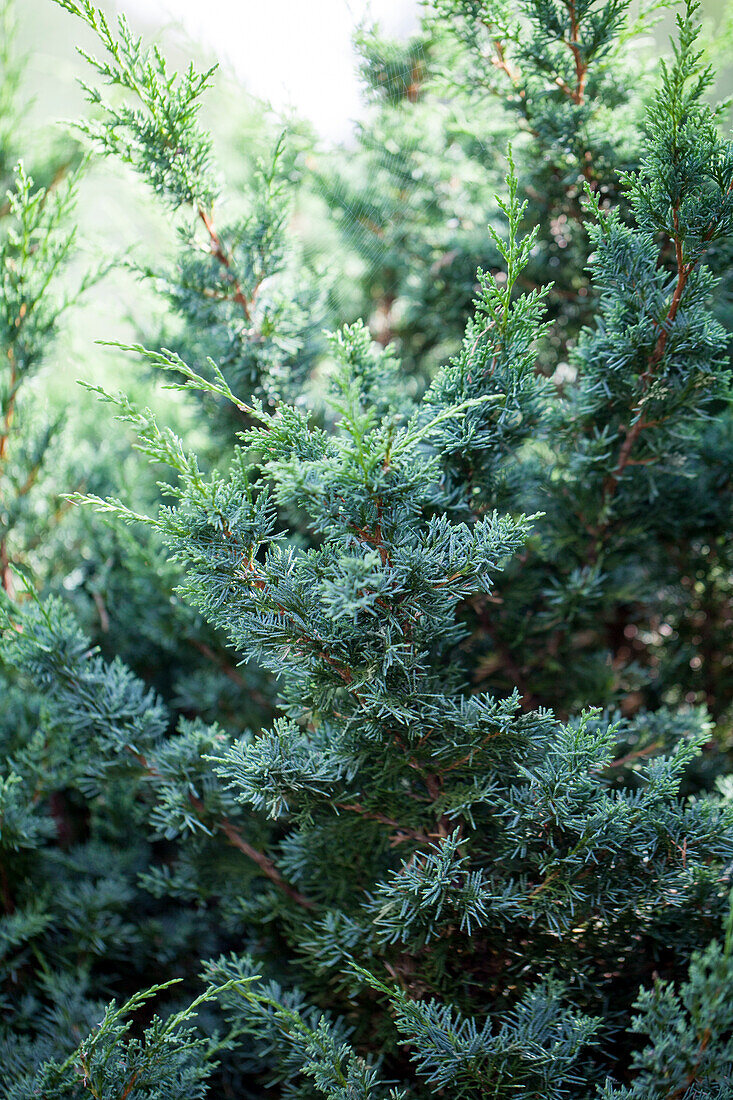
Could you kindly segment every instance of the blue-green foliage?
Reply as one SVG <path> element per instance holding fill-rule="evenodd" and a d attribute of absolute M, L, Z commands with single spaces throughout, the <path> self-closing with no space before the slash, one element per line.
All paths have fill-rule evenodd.
<path fill-rule="evenodd" d="M 496 341 L 504 323 L 519 342 L 509 361 L 528 364 L 523 399 L 504 406 L 511 427 L 507 460 L 497 453 L 490 468 L 479 467 L 479 491 L 470 488 L 475 462 L 472 437 L 455 437 L 449 470 L 478 514 L 498 501 L 546 513 L 522 561 L 511 568 L 494 604 L 477 607 L 478 659 L 486 669 L 486 686 L 519 687 L 528 701 L 554 702 L 567 711 L 590 697 L 606 705 L 637 698 L 648 704 L 708 701 L 718 715 L 729 707 L 726 673 L 714 667 L 719 613 L 727 604 L 725 530 L 729 516 L 727 448 L 729 389 L 727 336 L 712 310 L 717 279 L 726 275 L 725 261 L 712 245 L 730 236 L 733 213 L 733 145 L 718 133 L 716 112 L 703 98 L 713 77 L 701 59 L 694 5 L 679 21 L 673 62 L 662 68 L 659 88 L 650 102 L 638 169 L 619 174 L 624 203 L 607 209 L 607 199 L 586 180 L 594 313 L 569 356 L 568 375 L 560 392 L 540 391 L 531 372 L 531 331 L 517 297 L 504 313 L 498 300 L 490 337 Z M 474 393 L 480 365 L 470 344 L 447 373 L 460 394 Z M 706 652 L 691 653 L 685 615 L 691 600 L 697 609 L 698 643 Z M 574 664 L 577 695 L 570 699 L 561 671 Z M 716 488 L 703 498 L 692 492 L 692 485 L 716 478 Z M 487 390 L 495 384 L 492 370 L 483 372 Z"/>
<path fill-rule="evenodd" d="M 728 919 L 724 944 L 713 941 L 704 951 L 695 953 L 691 962 L 688 979 L 677 988 L 671 982 L 658 980 L 652 989 L 642 991 L 634 1007 L 638 1012 L 632 1023 L 632 1032 L 645 1038 L 648 1044 L 633 1054 L 633 1063 L 636 1074 L 633 1087 L 623 1088 L 607 1083 L 599 1095 L 610 1100 L 636 1097 L 705 1096 L 722 1098 L 729 1096 L 733 1082 L 733 1048 L 731 1044 L 733 976 L 731 962 L 733 908 Z M 703 1088 L 697 1087 L 697 1081 L 705 1081 Z"/>
<path fill-rule="evenodd" d="M 195 117 L 209 74 L 171 77 L 159 52 L 146 53 L 123 22 L 115 33 L 90 3 L 61 2 L 98 33 L 110 59 L 94 63 L 100 76 L 133 94 L 135 107 L 106 106 L 87 130 L 107 152 L 128 160 L 180 211 L 191 211 L 204 231 L 204 259 L 187 238 L 180 278 L 167 286 L 189 333 L 172 351 L 131 350 L 214 409 L 230 404 L 243 431 L 215 468 L 128 396 L 95 391 L 136 434 L 138 450 L 167 470 L 163 505 L 149 514 L 91 493 L 72 498 L 154 532 L 180 570 L 179 592 L 241 655 L 277 680 L 277 720 L 235 732 L 192 715 L 176 719 L 159 695 L 121 660 L 103 657 L 59 599 L 4 600 L 1 657 L 15 688 L 0 725 L 5 754 L 0 776 L 1 1048 L 12 1074 L 0 1087 L 9 1100 L 92 1096 L 155 1100 L 268 1092 L 285 1100 L 423 1100 L 439 1094 L 460 1099 L 728 1096 L 733 1068 L 730 1009 L 732 783 L 722 780 L 711 794 L 710 718 L 704 706 L 682 707 L 670 683 L 681 662 L 674 648 L 657 696 L 616 639 L 665 630 L 671 505 L 682 481 L 709 465 L 705 419 L 728 399 L 722 332 L 707 306 L 715 275 L 703 266 L 709 244 L 731 231 L 731 147 L 718 138 L 690 6 L 648 117 L 647 133 L 612 208 L 588 159 L 614 101 L 610 64 L 629 7 L 623 0 L 521 3 L 518 24 L 495 4 L 444 3 L 475 46 L 486 39 L 523 104 L 516 103 L 568 199 L 579 174 L 587 181 L 596 299 L 571 361 L 577 377 L 559 394 L 536 371 L 550 288 L 527 285 L 538 244 L 512 161 L 501 210 L 508 230 L 491 236 L 503 270 L 481 272 L 460 349 L 423 389 L 406 385 L 395 349 L 375 346 L 364 324 L 346 324 L 331 336 L 318 414 L 273 384 L 282 367 L 256 322 L 260 287 L 284 262 L 287 197 L 276 168 L 261 170 L 252 217 L 227 231 L 215 229 L 208 139 Z M 421 95 L 417 58 L 408 51 L 369 71 L 391 105 Z M 145 1004 L 157 992 L 166 998 L 153 1021 Z M 528 72 L 514 74 L 504 38 Z M 232 338 L 219 363 L 205 356 Z"/>
<path fill-rule="evenodd" d="M 40 1096 L 78 1100 L 89 1095 L 122 1098 L 132 1095 L 152 1100 L 197 1100 L 207 1095 L 206 1082 L 215 1063 L 216 1044 L 197 1032 L 190 1022 L 196 1018 L 196 1010 L 217 991 L 209 990 L 181 1011 L 171 1014 L 165 1021 L 155 1015 L 140 1038 L 131 1035 L 131 1016 L 142 1009 L 150 999 L 175 983 L 168 983 L 136 994 L 121 1006 L 111 1002 L 92 1032 L 64 1062 L 45 1061 L 33 1078 L 7 1080 L 4 1094 L 10 1100 L 28 1100 Z"/>
<path fill-rule="evenodd" d="M 466 523 L 435 512 L 442 476 L 440 437 L 445 425 L 471 412 L 490 418 L 505 394 L 481 394 L 440 405 L 433 392 L 411 413 L 380 412 L 367 398 L 376 360 L 365 361 L 362 330 L 342 332 L 332 389 L 333 429 L 326 433 L 299 410 L 281 406 L 274 414 L 236 398 L 220 373 L 211 384 L 175 357 L 151 356 L 162 366 L 238 402 L 259 425 L 244 435 L 260 472 L 254 482 L 243 449 L 228 472 L 206 475 L 176 435 L 122 397 L 113 399 L 122 418 L 136 425 L 143 451 L 174 469 L 173 503 L 152 520 L 186 570 L 185 592 L 246 656 L 256 658 L 280 677 L 286 719 L 264 733 L 235 741 L 208 737 L 202 747 L 190 730 L 162 740 L 152 722 L 150 748 L 133 746 L 121 707 L 123 754 L 144 770 L 156 796 L 150 818 L 159 834 L 182 837 L 203 827 L 248 855 L 268 896 L 274 884 L 290 914 L 282 932 L 298 961 L 294 969 L 318 1004 L 325 980 L 362 1002 L 374 981 L 401 1005 L 397 1032 L 380 1019 L 382 1056 L 393 1060 L 396 1082 L 418 1090 L 454 1080 L 464 1096 L 515 1094 L 520 1085 L 574 1096 L 592 1087 L 597 1070 L 579 1063 L 582 1044 L 611 1042 L 603 1007 L 610 996 L 621 1009 L 658 959 L 679 970 L 708 922 L 719 923 L 728 896 L 720 874 L 733 854 L 731 810 L 720 797 L 680 801 L 680 782 L 708 735 L 704 714 L 689 718 L 691 734 L 668 754 L 640 760 L 630 782 L 618 785 L 615 746 L 623 731 L 598 716 L 563 724 L 547 711 L 520 712 L 517 695 L 504 701 L 470 692 L 459 654 L 467 633 L 456 613 L 461 601 L 490 592 L 505 560 L 523 547 L 530 523 L 491 512 Z M 317 1090 L 371 1087 L 372 1073 L 322 1024 L 295 1023 L 286 1004 L 270 996 L 266 1032 L 257 993 L 239 1006 L 244 1027 L 262 1038 L 276 1024 L 297 1097 L 311 1076 Z M 285 541 L 273 503 L 294 502 L 315 538 L 311 548 Z M 246 807 L 276 819 L 282 838 L 260 850 L 246 837 Z M 41 675 L 30 634 L 9 640 L 11 659 Z M 406 1032 L 417 1075 L 413 1087 L 396 1055 Z M 496 308 L 495 288 L 487 285 L 472 331 Z M 95 502 L 129 520 L 139 519 L 119 502 Z M 380 378 L 398 366 L 385 354 L 379 366 Z M 118 757 L 119 747 L 111 740 L 97 750 Z M 628 951 L 630 926 L 643 949 Z M 93 724 L 98 710 L 77 696 Z M 360 1042 L 369 1033 L 366 1018 L 356 1025 Z M 176 791 L 189 794 L 188 821 Z M 86 657 L 90 678 L 102 666 Z M 519 298 L 516 315 L 535 307 Z"/>
<path fill-rule="evenodd" d="M 479 1028 L 474 1020 L 463 1017 L 448 1006 L 435 1001 L 417 1002 L 398 992 L 392 992 L 365 973 L 366 980 L 391 998 L 396 1014 L 395 1023 L 398 1031 L 414 1051 L 411 1058 L 420 1074 L 432 1088 L 450 1087 L 454 1095 L 461 1097 L 485 1096 L 500 1097 L 526 1094 L 554 1098 L 567 1097 L 569 1088 L 583 1080 L 574 1070 L 582 1048 L 592 1042 L 601 1021 L 569 1010 L 563 1002 L 562 989 L 551 981 L 528 992 L 496 1026 L 488 1020 Z"/>

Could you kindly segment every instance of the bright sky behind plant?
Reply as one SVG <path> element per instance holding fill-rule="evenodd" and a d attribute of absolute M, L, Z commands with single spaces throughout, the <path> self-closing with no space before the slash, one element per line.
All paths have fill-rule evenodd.
<path fill-rule="evenodd" d="M 169 20 L 181 24 L 191 38 L 231 66 L 249 90 L 280 108 L 293 107 L 300 115 L 310 119 L 324 138 L 335 140 L 349 136 L 352 120 L 364 113 L 351 35 L 362 20 L 378 21 L 386 34 L 404 36 L 418 24 L 419 0 L 203 0 L 126 0 L 120 5 L 127 13 L 158 23 Z"/>

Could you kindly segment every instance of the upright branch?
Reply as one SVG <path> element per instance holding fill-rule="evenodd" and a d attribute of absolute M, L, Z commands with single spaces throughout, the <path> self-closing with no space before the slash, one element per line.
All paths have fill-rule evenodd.
<path fill-rule="evenodd" d="M 85 121 L 79 126 L 101 152 L 129 164 L 169 208 L 186 216 L 188 228 L 175 266 L 171 271 L 145 265 L 140 270 L 162 283 L 173 308 L 183 322 L 178 349 L 191 360 L 214 358 L 236 387 L 274 400 L 298 389 L 322 348 L 320 317 L 324 307 L 314 280 L 302 277 L 303 255 L 289 228 L 293 194 L 293 157 L 282 132 L 273 139 L 268 154 L 252 164 L 251 180 L 244 189 L 245 215 L 223 224 L 213 213 L 221 197 L 221 183 L 213 158 L 211 134 L 200 125 L 201 98 L 211 84 L 216 67 L 198 73 L 192 64 L 180 75 L 171 72 L 158 47 L 146 47 L 121 16 L 114 27 L 90 0 L 58 0 L 59 4 L 91 28 L 104 50 L 101 59 L 80 51 L 103 85 L 110 85 L 126 93 L 124 101 L 110 101 L 98 86 L 81 82 L 90 103 L 98 109 L 95 121 Z M 203 247 L 199 230 L 206 232 Z"/>
<path fill-rule="evenodd" d="M 437 8 L 441 25 L 449 23 L 477 62 L 469 77 L 473 89 L 484 89 L 504 99 L 506 91 L 489 75 L 492 68 L 508 77 L 513 93 L 508 100 L 552 164 L 554 172 L 562 174 L 567 191 L 574 187 L 579 173 L 595 188 L 606 179 L 614 166 L 607 162 L 606 141 L 596 130 L 595 117 L 604 108 L 603 91 L 619 61 L 618 34 L 629 18 L 630 0 L 609 0 L 601 5 L 583 0 L 563 0 L 553 7 L 552 20 L 548 20 L 548 6 L 541 0 L 523 0 L 511 7 L 498 0 L 441 0 Z M 587 97 L 588 81 L 594 81 L 592 100 Z"/>
<path fill-rule="evenodd" d="M 588 74 L 588 65 L 583 56 L 580 40 L 580 26 L 576 11 L 575 0 L 567 0 L 566 5 L 570 21 L 570 36 L 567 44 L 573 56 L 575 68 L 575 85 L 570 94 L 573 102 L 579 105 L 583 104 L 585 88 Z"/>
<path fill-rule="evenodd" d="M 638 228 L 639 247 L 650 251 L 655 237 L 662 233 L 665 238 L 658 252 L 657 269 L 648 273 L 650 311 L 646 319 L 651 343 L 646 360 L 638 369 L 633 402 L 627 422 L 619 427 L 624 436 L 615 464 L 604 480 L 602 494 L 605 506 L 614 498 L 625 471 L 632 462 L 653 460 L 653 455 L 634 457 L 639 438 L 646 429 L 660 429 L 673 415 L 677 420 L 686 411 L 677 398 L 665 401 L 655 382 L 680 371 L 684 335 L 689 336 L 690 319 L 685 307 L 696 308 L 709 283 L 709 275 L 699 269 L 712 242 L 730 233 L 733 222 L 733 155 L 730 143 L 722 141 L 717 133 L 715 111 L 701 99 L 712 80 L 711 70 L 702 65 L 702 52 L 696 49 L 695 4 L 689 4 L 685 17 L 678 16 L 679 38 L 672 67 L 663 66 L 661 87 L 649 111 L 649 147 L 639 172 L 624 177 Z M 691 361 L 684 382 L 691 414 L 714 395 L 717 382 L 712 364 Z M 602 227 L 609 255 L 617 245 L 620 227 L 607 221 Z M 670 246 L 674 257 L 674 270 L 669 284 L 665 278 L 664 253 Z"/>

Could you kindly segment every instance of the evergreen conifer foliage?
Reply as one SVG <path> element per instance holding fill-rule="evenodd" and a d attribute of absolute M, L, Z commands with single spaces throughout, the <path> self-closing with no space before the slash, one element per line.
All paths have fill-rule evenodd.
<path fill-rule="evenodd" d="M 158 47 L 145 48 L 122 16 L 114 27 L 89 0 L 59 0 L 61 6 L 85 23 L 94 32 L 104 53 L 99 58 L 80 51 L 109 95 L 94 84 L 83 84 L 94 113 L 79 125 L 82 133 L 103 153 L 131 166 L 177 218 L 178 258 L 174 267 L 144 264 L 140 273 L 158 283 L 179 322 L 169 341 L 183 354 L 198 358 L 213 357 L 232 385 L 274 401 L 283 395 L 295 399 L 321 351 L 320 329 L 323 305 L 315 276 L 309 271 L 287 229 L 298 172 L 282 134 L 274 140 L 270 155 L 255 164 L 243 216 L 221 222 L 218 211 L 226 196 L 223 182 L 214 161 L 212 136 L 199 122 L 201 99 L 216 69 L 198 73 L 192 63 L 183 74 L 172 73 Z"/>
<path fill-rule="evenodd" d="M 571 713 L 590 699 L 632 714 L 642 706 L 703 704 L 728 724 L 731 678 L 722 651 L 731 608 L 729 544 L 730 424 L 725 288 L 729 283 L 730 142 L 721 138 L 693 20 L 688 20 L 675 57 L 654 86 L 638 31 L 656 16 L 651 8 L 639 23 L 629 5 L 449 3 L 401 53 L 383 46 L 377 33 L 364 38 L 365 73 L 382 108 L 359 132 L 361 176 L 379 181 L 381 205 L 368 185 L 347 187 L 349 165 L 336 169 L 330 197 L 345 208 L 345 235 L 370 262 L 366 289 L 375 302 L 371 324 L 379 340 L 394 334 L 410 372 L 434 381 L 435 346 L 458 347 L 477 264 L 502 280 L 506 261 L 491 236 L 474 230 L 487 219 L 496 227 L 496 205 L 491 197 L 498 144 L 511 126 L 525 208 L 524 223 L 539 230 L 514 286 L 546 295 L 548 326 L 526 377 L 522 411 L 512 404 L 518 433 L 530 446 L 508 448 L 485 487 L 483 506 L 545 512 L 527 549 L 500 580 L 494 600 L 476 602 L 474 633 L 478 686 L 505 693 L 520 685 L 524 700 Z M 481 416 L 476 412 L 451 431 L 456 484 L 468 484 L 478 456 L 472 440 Z M 678 277 L 673 203 L 682 209 L 681 307 L 673 301 Z M 474 391 L 468 343 L 458 357 Z M 551 384 L 541 388 L 531 378 L 538 365 Z M 700 220 L 697 245 L 686 216 Z M 577 95 L 576 52 L 584 82 Z M 419 81 L 411 79 L 421 43 Z M 578 674 L 562 675 L 570 661 Z"/>
<path fill-rule="evenodd" d="M 619 1011 L 634 985 L 659 967 L 683 977 L 688 949 L 725 916 L 726 891 L 720 874 L 733 849 L 731 811 L 715 801 L 679 802 L 679 779 L 707 732 L 640 770 L 638 789 L 612 789 L 615 730 L 590 717 L 566 726 L 544 712 L 520 715 L 516 703 L 467 694 L 461 671 L 446 659 L 461 636 L 454 612 L 461 595 L 486 588 L 503 558 L 523 544 L 526 522 L 492 516 L 470 527 L 426 515 L 434 458 L 421 452 L 442 414 L 404 424 L 379 422 L 363 398 L 385 358 L 357 356 L 360 330 L 342 335 L 346 364 L 334 382 L 341 430 L 329 439 L 288 406 L 263 419 L 256 435 L 271 493 L 294 492 L 324 540 L 318 550 L 287 552 L 273 534 L 264 484 L 250 492 L 242 464 L 226 478 L 204 479 L 192 457 L 143 413 L 135 414 L 146 450 L 174 462 L 181 476 L 179 503 L 156 521 L 189 568 L 189 592 L 214 618 L 226 614 L 236 642 L 285 675 L 289 716 L 269 731 L 234 742 L 190 729 L 170 741 L 158 707 L 122 669 L 100 664 L 57 611 L 26 615 L 23 632 L 9 632 L 5 658 L 48 689 L 50 713 L 87 746 L 85 788 L 101 792 L 110 776 L 127 773 L 155 786 L 155 804 L 147 809 L 156 832 L 172 837 L 216 832 L 246 856 L 270 906 L 272 885 L 280 896 L 296 979 L 347 1020 L 329 1023 L 278 987 L 221 995 L 233 1031 L 252 1035 L 271 1054 L 271 1080 L 285 1080 L 295 1095 L 317 1094 L 379 1096 L 375 1065 L 364 1064 L 337 1035 L 353 1018 L 354 997 L 367 1013 L 357 1024 L 357 1050 L 369 1043 L 377 1009 L 369 990 L 394 1005 L 396 1034 L 387 1014 L 380 1024 L 380 1053 L 411 1096 L 448 1085 L 464 1096 L 515 1095 L 520 1086 L 534 1095 L 587 1095 L 597 1073 L 582 1068 L 581 1050 L 592 1039 L 611 1045 L 599 1011 L 609 999 Z M 247 806 L 279 823 L 282 838 L 264 852 L 248 842 Z M 225 955 L 206 970 L 217 984 L 240 981 L 260 970 L 252 960 Z M 415 1069 L 401 1065 L 403 1042 Z M 445 420 L 463 411 L 447 405 Z M 81 741 L 68 756 L 80 761 Z"/>
<path fill-rule="evenodd" d="M 447 432 L 453 457 L 446 482 L 474 494 L 473 507 L 539 508 L 547 515 L 537 525 L 537 538 L 500 587 L 500 604 L 479 607 L 477 637 L 484 683 L 505 692 L 519 685 L 525 699 L 551 703 L 567 713 L 591 697 L 607 705 L 623 704 L 629 713 L 646 704 L 703 696 L 718 716 L 730 706 L 726 675 L 715 665 L 716 622 L 727 615 L 725 531 L 730 519 L 727 446 L 729 407 L 728 336 L 714 316 L 712 297 L 717 281 L 729 275 L 714 242 L 730 237 L 732 203 L 731 142 L 719 137 L 715 111 L 704 99 L 713 77 L 702 61 L 693 12 L 680 21 L 673 62 L 661 70 L 660 86 L 651 102 L 638 171 L 621 174 L 620 203 L 609 210 L 599 188 L 585 181 L 592 215 L 583 228 L 592 241 L 593 312 L 569 358 L 577 379 L 558 392 L 538 384 L 526 370 L 522 397 L 512 405 L 516 435 L 488 477 L 476 412 Z M 509 342 L 524 330 L 524 347 L 531 347 L 533 330 L 510 325 L 504 347 L 498 334 L 507 321 L 500 308 L 492 332 L 493 348 L 488 371 L 481 366 L 482 344 L 469 337 L 447 376 L 457 396 L 475 392 L 478 369 L 490 389 L 504 362 L 518 362 L 524 352 Z M 679 588 L 689 569 L 706 599 L 695 653 L 685 623 L 689 596 Z M 700 481 L 711 487 L 679 522 L 676 509 Z M 576 692 L 557 674 L 571 662 L 577 667 Z M 531 436 L 548 450 L 518 450 L 518 438 Z M 509 279 L 520 286 L 530 262 L 527 254 Z M 661 645 L 656 623 L 673 639 Z M 445 385 L 444 374 L 432 386 Z"/>
<path fill-rule="evenodd" d="M 197 830 L 200 811 L 233 803 L 276 821 L 280 835 L 263 850 L 234 842 L 256 868 L 268 895 L 275 885 L 287 914 L 283 930 L 293 961 L 291 980 L 305 985 L 305 1004 L 277 988 L 223 996 L 225 1016 L 236 1033 L 253 1035 L 290 1095 L 379 1096 L 378 1076 L 419 1097 L 447 1087 L 457 1096 L 588 1096 L 605 1072 L 619 1073 L 626 1055 L 606 1006 L 623 1019 L 634 990 L 659 970 L 684 983 L 690 950 L 726 919 L 726 866 L 733 853 L 733 811 L 719 799 L 680 800 L 679 782 L 708 734 L 704 729 L 638 769 L 635 786 L 613 787 L 617 730 L 592 713 L 566 724 L 544 711 L 520 713 L 516 696 L 503 700 L 471 693 L 457 655 L 465 630 L 455 616 L 459 601 L 492 588 L 494 575 L 524 544 L 530 521 L 489 513 L 467 524 L 435 511 L 442 469 L 435 442 L 444 426 L 481 406 L 502 405 L 507 395 L 483 395 L 456 403 L 424 402 L 408 417 L 373 399 L 388 393 L 397 362 L 372 350 L 358 326 L 334 341 L 342 362 L 331 383 L 337 426 L 329 435 L 300 410 L 283 404 L 273 415 L 239 400 L 258 425 L 247 437 L 261 475 L 252 485 L 243 451 L 229 472 L 206 476 L 178 439 L 119 397 L 120 415 L 136 424 L 144 451 L 178 471 L 173 505 L 154 520 L 187 573 L 186 593 L 247 654 L 282 677 L 285 716 L 270 730 L 194 753 L 207 773 L 192 782 L 192 733 L 163 741 L 147 703 L 141 728 L 129 724 L 108 670 L 76 647 L 81 671 L 61 676 L 53 668 L 62 645 L 42 645 L 32 619 L 9 641 L 9 661 L 50 685 L 51 706 L 65 706 L 64 727 L 101 731 L 90 760 L 99 775 L 122 765 L 152 777 L 158 786 L 155 827 L 171 836 Z M 275 505 L 287 499 L 297 503 L 320 541 L 312 550 L 288 547 L 274 525 Z M 224 955 L 206 971 L 219 984 L 251 977 L 257 961 Z M 179 360 L 157 357 L 160 364 L 233 399 L 222 374 L 211 384 Z M 730 1068 L 725 1049 L 699 1064 L 704 1083 Z M 339 1016 L 354 1029 L 352 1042 L 380 1058 L 366 1063 L 339 1038 Z M 503 291 L 486 280 L 476 322 Z M 308 1022 L 325 1000 L 337 1019 Z M 534 301 L 517 300 L 514 310 L 531 314 Z M 232 813 L 227 811 L 223 834 L 231 843 Z M 121 504 L 96 502 L 133 519 Z M 100 692 L 108 699 L 98 720 Z"/>
<path fill-rule="evenodd" d="M 570 623 L 573 596 L 587 613 L 589 576 L 605 601 L 618 600 L 619 577 L 659 544 L 652 505 L 670 491 L 663 475 L 703 461 L 692 443 L 712 402 L 726 395 L 719 329 L 706 310 L 712 279 L 701 264 L 708 243 L 731 230 L 731 155 L 699 98 L 708 80 L 697 56 L 692 6 L 650 118 L 647 155 L 638 174 L 625 177 L 629 216 L 604 211 L 592 197 L 598 309 L 579 346 L 580 381 L 575 396 L 558 411 L 535 367 L 547 291 L 521 287 L 538 234 L 522 235 L 526 211 L 512 162 L 502 208 L 507 231 L 492 238 L 505 266 L 500 278 L 484 272 L 460 350 L 416 401 L 406 394 L 399 360 L 358 322 L 331 335 L 326 420 L 253 384 L 243 391 L 226 365 L 189 365 L 179 354 L 132 349 L 181 387 L 232 405 L 247 426 L 226 465 L 209 471 L 181 438 L 125 396 L 96 391 L 137 434 L 140 451 L 172 472 L 164 508 L 146 517 L 118 499 L 76 497 L 127 522 L 154 527 L 182 571 L 181 592 L 238 651 L 279 679 L 280 715 L 270 727 L 233 734 L 198 720 L 172 723 L 162 700 L 121 662 L 102 659 L 60 601 L 4 602 L 2 657 L 14 675 L 43 689 L 35 733 L 18 736 L 0 792 L 5 991 L 23 979 L 28 997 L 11 1007 L 2 1047 L 14 1071 L 6 1096 L 147 1098 L 274 1094 L 292 1100 L 401 1100 L 507 1098 L 723 1097 L 732 1095 L 733 802 L 729 785 L 694 797 L 682 788 L 711 735 L 708 716 L 663 706 L 615 721 L 586 698 L 583 712 L 561 717 L 513 691 L 478 691 L 472 609 L 489 606 L 499 644 L 529 594 L 555 587 L 559 620 Z M 137 163 L 207 227 L 206 143 L 179 144 L 157 128 L 170 102 L 171 129 L 187 133 L 204 79 L 191 71 L 176 85 L 158 53 L 146 54 L 122 23 L 118 39 L 91 4 L 61 3 L 98 30 L 112 60 L 96 64 L 101 75 L 143 99 L 144 113 L 105 107 L 97 140 Z M 570 491 L 581 502 L 584 546 L 576 588 L 558 568 L 563 542 Z M 168 999 L 165 1018 L 150 1018 L 146 1002 L 180 975 L 190 988 L 198 971 L 206 991 L 184 1008 Z M 550 429 L 570 443 L 548 479 L 535 472 L 532 433 Z M 80 836 L 54 846 L 54 798 L 59 782 L 80 813 Z M 36 886 L 106 861 L 113 870 L 84 883 L 77 904 Z M 532 549 L 533 525 L 558 523 L 551 553 Z M 606 34 L 623 3 L 583 10 Z M 571 5 L 542 5 L 547 33 Z M 642 508 L 650 542 L 630 548 Z M 139 994 L 129 986 L 153 971 L 157 986 Z M 550 503 L 546 519 L 522 506 L 531 499 Z M 118 955 L 127 949 L 136 963 L 125 972 Z M 130 846 L 114 852 L 125 825 Z"/>
<path fill-rule="evenodd" d="M 575 355 L 580 380 L 565 425 L 571 436 L 566 448 L 569 498 L 576 502 L 578 527 L 588 532 L 587 564 L 605 575 L 599 587 L 619 590 L 618 602 L 634 601 L 634 573 L 640 588 L 653 589 L 641 557 L 632 574 L 634 547 L 658 565 L 658 588 L 675 581 L 664 568 L 674 498 L 712 463 L 720 463 L 719 454 L 711 453 L 707 422 L 713 409 L 724 419 L 729 390 L 727 335 L 711 311 L 711 293 L 718 274 L 704 263 L 713 241 L 730 235 L 733 212 L 733 147 L 718 136 L 713 110 L 701 98 L 713 75 L 700 65 L 696 29 L 689 18 L 682 22 L 673 65 L 662 70 L 662 85 L 648 112 L 650 141 L 638 172 L 624 178 L 635 224 L 624 224 L 618 214 L 600 215 L 594 239 L 594 280 L 600 293 L 596 322 L 582 333 Z M 691 518 L 674 536 L 685 549 L 694 539 L 717 537 L 693 506 Z M 718 709 L 727 702 L 711 693 L 710 703 Z"/>

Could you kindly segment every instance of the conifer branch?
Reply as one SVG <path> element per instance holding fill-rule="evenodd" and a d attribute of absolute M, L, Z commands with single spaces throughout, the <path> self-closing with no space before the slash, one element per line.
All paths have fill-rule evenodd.
<path fill-rule="evenodd" d="M 313 903 L 287 882 L 270 857 L 252 845 L 242 836 L 241 831 L 228 820 L 223 818 L 216 826 L 226 837 L 228 842 L 256 865 L 262 873 L 300 907 L 309 910 L 315 907 Z M 133 749 L 129 749 L 132 756 L 137 760 L 146 776 L 158 780 L 162 779 L 160 772 L 148 762 L 145 756 Z M 194 810 L 201 820 L 205 819 L 206 811 L 204 803 L 190 791 L 187 798 Z"/>
<path fill-rule="evenodd" d="M 573 56 L 575 66 L 576 84 L 570 95 L 574 103 L 581 106 L 584 101 L 585 86 L 587 78 L 587 65 L 583 58 L 579 42 L 579 24 L 576 11 L 575 0 L 565 0 L 570 19 L 570 39 L 567 43 Z"/>
<path fill-rule="evenodd" d="M 239 850 L 255 863 L 266 876 L 293 901 L 302 908 L 309 910 L 314 909 L 314 903 L 290 885 L 284 878 L 270 858 L 247 842 L 236 828 L 227 820 L 220 822 L 219 827 L 226 837 L 230 844 Z"/>
<path fill-rule="evenodd" d="M 251 309 L 257 290 L 257 285 L 253 290 L 250 299 L 245 295 L 238 281 L 231 271 L 231 259 L 224 250 L 219 236 L 214 226 L 211 216 L 203 207 L 198 207 L 198 216 L 204 225 L 209 236 L 211 253 L 227 271 L 234 291 L 234 299 L 240 307 L 249 325 L 252 321 Z"/>

